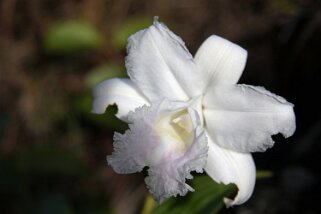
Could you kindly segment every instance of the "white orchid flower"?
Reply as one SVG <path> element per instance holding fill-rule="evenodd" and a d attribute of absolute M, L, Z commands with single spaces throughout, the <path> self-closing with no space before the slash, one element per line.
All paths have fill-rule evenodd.
<path fill-rule="evenodd" d="M 262 152 L 274 145 L 271 135 L 281 133 L 287 138 L 295 132 L 295 116 L 293 110 L 293 105 L 282 98 L 260 87 L 237 84 L 246 63 L 247 53 L 244 49 L 218 36 L 210 36 L 202 45 L 193 58 L 185 46 L 183 41 L 166 27 L 155 19 L 154 24 L 148 28 L 140 31 L 130 37 L 127 51 L 126 66 L 130 79 L 121 79 L 117 78 L 104 81 L 95 88 L 92 112 L 102 114 L 108 105 L 117 104 L 118 108 L 117 117 L 129 123 L 129 129 L 123 134 L 116 133 L 114 137 L 114 153 L 107 157 L 108 162 L 117 173 L 132 173 L 141 171 L 145 166 L 149 166 L 148 175 L 145 181 L 150 191 L 159 202 L 171 196 L 184 195 L 193 189 L 185 183 L 185 179 L 191 179 L 190 171 L 200 172 L 204 169 L 209 176 L 217 182 L 225 184 L 233 183 L 237 185 L 238 191 L 235 199 L 224 199 L 227 206 L 238 205 L 247 201 L 253 192 L 257 172 L 250 152 Z"/>

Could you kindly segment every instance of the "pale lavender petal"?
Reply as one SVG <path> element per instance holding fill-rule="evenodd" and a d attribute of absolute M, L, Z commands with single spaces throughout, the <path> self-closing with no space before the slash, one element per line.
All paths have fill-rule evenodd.
<path fill-rule="evenodd" d="M 186 179 L 191 179 L 191 171 L 201 172 L 205 166 L 207 157 L 207 140 L 200 123 L 201 122 L 197 111 L 189 107 L 189 103 L 179 102 L 172 102 L 165 99 L 150 106 L 144 106 L 135 110 L 135 112 L 131 112 L 128 117 L 129 123 L 129 129 L 123 134 L 116 133 L 114 137 L 114 153 L 106 158 L 108 162 L 117 173 L 132 173 L 141 171 L 145 166 L 149 167 L 149 175 L 145 180 L 149 190 L 154 196 L 157 201 L 161 202 L 170 196 L 183 195 L 192 190 L 185 182 Z M 191 140 L 185 136 L 181 136 L 185 130 L 192 132 L 187 137 L 193 137 Z M 187 116 L 192 125 L 191 130 L 185 120 Z M 187 142 L 181 141 L 185 139 Z"/>
<path fill-rule="evenodd" d="M 194 189 L 185 183 L 186 179 L 193 179 L 192 175 L 190 173 L 195 170 L 198 173 L 202 173 L 207 161 L 207 153 L 208 149 L 207 144 L 207 140 L 206 136 L 203 131 L 198 128 L 196 130 L 196 138 L 194 142 L 187 152 L 183 155 L 176 158 L 172 158 L 158 165 L 150 167 L 148 171 L 149 176 L 145 180 L 146 184 L 156 200 L 160 203 L 164 201 L 167 197 L 180 195 L 182 196 L 186 195 L 188 191 L 194 191 Z"/>

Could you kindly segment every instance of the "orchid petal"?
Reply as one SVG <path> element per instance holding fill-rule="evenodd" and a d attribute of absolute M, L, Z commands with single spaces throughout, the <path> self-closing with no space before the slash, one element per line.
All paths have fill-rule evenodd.
<path fill-rule="evenodd" d="M 192 171 L 196 171 L 198 173 L 202 173 L 205 166 L 206 165 L 208 148 L 206 135 L 204 133 L 200 128 L 196 128 L 195 132 L 197 137 L 192 145 L 186 153 L 180 157 L 170 161 L 164 163 L 157 166 L 152 167 L 148 170 L 149 176 L 145 180 L 146 183 L 150 191 L 154 196 L 157 201 L 161 203 L 167 198 L 171 196 L 181 195 L 182 196 L 186 195 L 188 191 L 194 191 L 194 189 L 184 182 L 187 179 L 192 179 L 193 177 L 191 174 Z"/>
<path fill-rule="evenodd" d="M 209 146 L 207 164 L 205 170 L 208 175 L 218 183 L 222 183 L 226 185 L 230 183 L 234 183 L 238 188 L 238 192 L 235 198 L 233 199 L 224 198 L 224 201 L 227 207 L 241 204 L 245 202 L 249 199 L 252 194 L 255 185 L 256 171 L 255 165 L 252 157 L 250 153 L 241 153 L 230 150 L 225 149 L 219 146 L 214 142 L 212 141 L 211 137 L 208 137 L 208 148 Z"/>
<path fill-rule="evenodd" d="M 93 113 L 101 114 L 105 112 L 106 108 L 110 105 L 116 104 L 118 108 L 117 117 L 127 122 L 127 114 L 131 111 L 138 107 L 145 105 L 149 103 L 145 97 L 139 91 L 132 81 L 128 79 L 113 78 L 115 79 L 110 79 L 102 82 L 96 86 L 93 92 L 94 100 L 92 110 Z"/>
<path fill-rule="evenodd" d="M 242 73 L 246 63 L 247 55 L 247 51 L 235 44 L 225 39 L 218 36 L 213 35 L 203 42 L 203 43 L 196 53 L 194 60 L 198 67 L 200 72 L 207 84 L 207 86 L 212 85 L 231 85 L 237 83 Z"/>
<path fill-rule="evenodd" d="M 152 101 L 158 100 L 164 98 L 175 100 L 188 100 L 190 96 L 200 95 L 203 83 L 201 78 L 196 71 L 196 66 L 194 63 L 193 58 L 186 48 L 183 41 L 164 25 L 155 20 L 153 25 L 148 28 L 138 32 L 129 38 L 128 45 L 128 55 L 126 58 L 126 66 L 128 74 L 132 80 L 146 96 Z"/>
<path fill-rule="evenodd" d="M 185 183 L 185 179 L 192 179 L 191 171 L 202 172 L 206 164 L 208 147 L 206 135 L 201 127 L 199 117 L 197 111 L 188 107 L 186 103 L 180 102 L 171 102 L 166 100 L 151 104 L 153 105 L 139 108 L 129 114 L 129 129 L 123 134 L 116 133 L 114 136 L 114 151 L 112 155 L 107 156 L 107 161 L 117 173 L 132 173 L 141 171 L 146 166 L 150 167 L 148 171 L 149 175 L 145 180 L 148 188 L 158 202 L 162 202 L 165 199 L 171 196 L 184 195 L 189 191 L 194 191 L 191 187 Z M 157 130 L 158 123 L 164 118 L 181 112 L 186 111 L 187 116 L 190 118 L 192 125 L 191 131 L 194 136 L 191 143 L 187 148 L 171 136 Z M 163 131 L 168 130 L 169 126 L 165 126 Z"/>
<path fill-rule="evenodd" d="M 268 148 L 272 147 L 274 143 L 270 135 L 281 133 L 286 137 L 291 136 L 295 130 L 295 116 L 293 110 L 293 105 L 280 96 L 275 95 L 261 87 L 257 87 L 245 85 L 237 85 L 229 87 L 213 87 L 209 89 L 203 100 L 204 109 L 203 113 L 209 134 L 215 143 L 225 148 L 240 152 L 251 152 L 264 151 Z"/>

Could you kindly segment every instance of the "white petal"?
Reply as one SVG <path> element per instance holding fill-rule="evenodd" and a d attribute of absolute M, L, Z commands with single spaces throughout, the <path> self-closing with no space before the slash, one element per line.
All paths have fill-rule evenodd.
<path fill-rule="evenodd" d="M 129 38 L 128 43 L 128 55 L 126 58 L 126 66 L 128 74 L 144 94 L 152 101 L 158 100 L 162 98 L 166 98 L 174 100 L 188 100 L 189 96 L 199 95 L 202 91 L 200 86 L 204 85 L 196 69 L 192 56 L 185 47 L 184 42 L 164 25 L 155 20 L 154 24 L 148 28 L 140 31 Z"/>
<path fill-rule="evenodd" d="M 240 152 L 251 152 L 264 151 L 268 148 L 272 147 L 274 143 L 270 135 L 281 133 L 286 137 L 291 136 L 295 130 L 295 116 L 293 110 L 293 105 L 281 97 L 275 95 L 261 87 L 257 87 L 244 85 L 237 85 L 229 87 L 212 87 L 205 96 L 203 102 L 205 108 L 203 112 L 208 131 L 213 141 L 222 147 Z"/>
<path fill-rule="evenodd" d="M 213 35 L 203 42 L 203 43 L 197 52 L 194 60 L 198 67 L 204 79 L 208 85 L 228 84 L 228 85 L 237 83 L 242 73 L 246 63 L 247 55 L 247 51 L 239 46 L 225 39 L 218 36 Z"/>
<path fill-rule="evenodd" d="M 207 165 L 205 169 L 206 173 L 217 182 L 225 184 L 233 183 L 237 185 L 238 189 L 238 193 L 234 199 L 229 199 L 225 198 L 224 201 L 227 207 L 235 205 L 239 205 L 245 202 L 249 199 L 252 194 L 255 185 L 256 173 L 255 165 L 251 154 L 247 153 L 240 153 L 225 149 L 215 144 L 209 136 L 208 139 L 208 148 L 209 146 Z"/>
<path fill-rule="evenodd" d="M 145 166 L 149 167 L 149 175 L 145 180 L 150 191 L 154 196 L 157 201 L 161 202 L 165 199 L 171 196 L 176 196 L 177 194 L 184 195 L 193 189 L 185 183 L 185 179 L 192 179 L 190 172 L 193 171 L 201 172 L 206 165 L 207 155 L 207 141 L 206 136 L 202 130 L 198 114 L 195 110 L 188 107 L 187 103 L 177 102 L 171 102 L 166 100 L 139 108 L 129 114 L 128 120 L 130 121 L 129 128 L 124 134 L 115 134 L 114 139 L 114 153 L 106 158 L 108 162 L 117 173 L 132 173 L 141 171 Z M 157 122 L 166 115 L 176 113 L 187 108 L 193 124 L 194 138 L 191 145 L 185 149 L 172 138 L 165 135 L 161 135 L 157 132 L 156 127 Z"/>
<path fill-rule="evenodd" d="M 136 108 L 144 105 L 149 103 L 146 98 L 142 95 L 136 87 L 133 82 L 128 79 L 123 79 L 115 78 L 104 81 L 95 87 L 93 91 L 94 100 L 92 110 L 93 113 L 101 114 L 105 112 L 106 108 L 110 105 L 116 104 L 118 108 L 118 111 L 116 115 L 119 118 L 126 121 L 127 119 L 127 114 L 132 111 Z"/>

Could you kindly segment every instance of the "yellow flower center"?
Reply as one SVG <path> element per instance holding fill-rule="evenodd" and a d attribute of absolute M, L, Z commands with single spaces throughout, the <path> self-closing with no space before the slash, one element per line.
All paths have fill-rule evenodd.
<path fill-rule="evenodd" d="M 162 142 L 168 144 L 169 142 L 169 147 L 174 148 L 172 147 L 177 148 L 186 151 L 193 142 L 194 138 L 194 129 L 192 121 L 190 116 L 188 113 L 187 109 L 183 110 L 165 115 L 159 119 L 156 125 L 156 131 L 158 135 L 162 138 L 168 142 Z M 174 143 L 175 145 L 172 144 Z"/>

